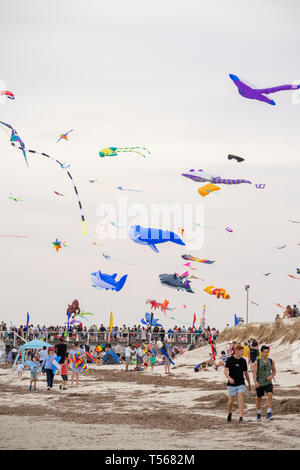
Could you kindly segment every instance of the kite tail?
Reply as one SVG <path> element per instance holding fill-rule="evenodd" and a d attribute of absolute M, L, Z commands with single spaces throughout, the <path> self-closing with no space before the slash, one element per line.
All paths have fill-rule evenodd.
<path fill-rule="evenodd" d="M 137 150 L 136 149 L 140 147 L 133 148 L 135 147 L 131 148 L 120 148 L 119 151 L 126 152 L 136 153 L 144 157 L 144 158 L 147 156 L 145 155 L 141 152 L 140 152 Z"/>
<path fill-rule="evenodd" d="M 212 183 L 217 184 L 217 183 L 222 184 L 236 184 L 247 183 L 252 184 L 250 181 L 242 179 L 235 179 L 237 180 L 231 179 L 223 179 L 219 177 L 215 177 L 217 178 L 212 178 Z"/>

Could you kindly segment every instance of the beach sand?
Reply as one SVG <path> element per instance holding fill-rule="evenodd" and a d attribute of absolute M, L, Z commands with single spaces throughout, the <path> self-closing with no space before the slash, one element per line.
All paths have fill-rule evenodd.
<path fill-rule="evenodd" d="M 186 352 L 181 356 L 177 356 L 170 375 L 164 375 L 164 366 L 156 366 L 153 372 L 124 371 L 125 365 L 91 366 L 88 375 L 80 377 L 79 388 L 69 386 L 64 392 L 59 390 L 60 377 L 56 374 L 53 389 L 47 392 L 45 376 L 40 377 L 37 391 L 28 392 L 29 372 L 25 372 L 20 380 L 17 373 L 6 365 L 0 366 L 0 449 L 96 449 L 118 450 L 127 449 L 163 450 L 234 449 L 300 449 L 300 361 L 292 361 L 292 352 L 300 346 L 300 340 L 291 345 L 283 344 L 280 339 L 272 344 L 272 356 L 278 369 L 274 388 L 273 413 L 274 420 L 270 422 L 265 419 L 266 409 L 266 399 L 263 404 L 263 421 L 257 425 L 255 406 L 256 395 L 254 389 L 246 394 L 245 424 L 238 425 L 238 413 L 235 407 L 231 424 L 226 423 L 227 411 L 226 380 L 223 367 L 216 372 L 212 366 L 206 371 L 194 372 L 194 365 L 208 359 L 210 350 L 209 346 Z M 218 353 L 226 347 L 226 343 L 218 344 Z"/>

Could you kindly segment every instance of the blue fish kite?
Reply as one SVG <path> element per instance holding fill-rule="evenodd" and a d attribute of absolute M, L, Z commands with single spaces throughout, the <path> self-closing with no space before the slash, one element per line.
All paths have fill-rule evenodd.
<path fill-rule="evenodd" d="M 116 273 L 112 275 L 105 274 L 100 271 L 92 273 L 90 277 L 93 283 L 93 287 L 100 289 L 120 291 L 123 287 L 126 281 L 127 277 L 127 275 L 123 275 L 117 283 L 116 278 L 117 274 Z"/>
<path fill-rule="evenodd" d="M 156 326 L 161 327 L 162 325 L 158 323 L 157 319 L 153 318 L 153 314 L 152 317 L 152 322 L 151 319 L 151 314 L 149 313 L 145 313 L 145 316 L 146 322 L 152 326 Z"/>
<path fill-rule="evenodd" d="M 139 225 L 135 225 L 130 227 L 129 231 L 129 235 L 132 240 L 138 244 L 147 245 L 155 252 L 158 253 L 159 251 L 156 246 L 156 244 L 167 242 L 169 241 L 181 245 L 185 245 L 185 244 L 178 235 L 173 232 L 166 230 L 150 228 L 144 228 Z"/>

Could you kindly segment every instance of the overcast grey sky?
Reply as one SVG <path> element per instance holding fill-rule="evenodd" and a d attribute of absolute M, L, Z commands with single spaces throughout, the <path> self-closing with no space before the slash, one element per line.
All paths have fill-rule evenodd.
<path fill-rule="evenodd" d="M 274 303 L 286 305 L 300 301 L 298 280 L 290 279 L 287 274 L 295 275 L 300 252 L 300 225 L 289 223 L 288 219 L 300 220 L 299 199 L 299 127 L 300 105 L 294 92 L 283 92 L 273 95 L 276 106 L 242 98 L 227 74 L 233 73 L 260 87 L 291 83 L 300 79 L 299 56 L 299 3 L 294 1 L 158 1 L 19 1 L 2 4 L 0 19 L 1 79 L 17 98 L 0 105 L 0 119 L 16 128 L 27 147 L 42 151 L 71 164 L 70 170 L 79 191 L 87 224 L 87 235 L 83 237 L 78 206 L 72 186 L 64 172 L 52 161 L 29 154 L 29 170 L 20 152 L 10 146 L 8 136 L 0 130 L 1 234 L 29 235 L 27 239 L 1 238 L 1 275 L 0 320 L 24 323 L 29 310 L 33 324 L 64 323 L 67 304 L 77 297 L 83 309 L 95 313 L 94 322 L 108 324 L 110 310 L 114 313 L 115 324 L 138 323 L 147 310 L 145 302 L 149 297 L 161 301 L 166 297 L 176 309 L 170 314 L 191 325 L 194 311 L 199 319 L 206 303 L 208 324 L 220 327 L 233 323 L 234 314 L 245 316 L 246 299 L 244 285 L 251 284 L 250 298 L 260 306 L 250 304 L 249 319 L 255 321 L 272 320 L 278 311 Z M 203 204 L 205 228 L 203 248 L 188 253 L 201 258 L 216 260 L 213 265 L 196 264 L 193 273 L 206 281 L 191 280 L 196 294 L 177 292 L 160 285 L 158 274 L 185 271 L 181 257 L 188 249 L 169 243 L 159 246 L 159 254 L 129 240 L 105 240 L 106 246 L 95 247 L 99 205 L 107 203 L 117 207 L 120 196 L 128 198 L 128 207 L 141 202 L 149 211 L 152 203 Z M 196 191 L 200 185 L 182 177 L 181 173 L 191 168 L 200 169 L 229 178 L 247 178 L 254 184 L 223 188 L 219 192 L 202 199 Z M 109 274 L 129 275 L 121 292 L 101 292 L 91 287 L 90 273 L 99 269 Z M 146 160 L 134 154 L 122 154 L 116 158 L 99 159 L 98 150 L 108 146 L 145 146 L 152 153 Z M 208 285 L 223 287 L 232 295 L 230 300 L 217 299 L 202 291 Z M 141 193 L 122 193 L 111 186 L 88 183 L 91 178 L 106 179 L 114 185 L 142 189 Z M 51 246 L 56 237 L 69 245 L 58 253 Z M 69 142 L 56 142 L 60 134 L 73 128 Z M 247 159 L 241 164 L 226 159 L 229 152 Z M 25 200 L 17 204 L 7 198 L 11 192 Z M 135 266 L 103 258 L 103 252 Z M 174 323 L 158 312 L 157 316 L 167 327 Z M 265 190 L 255 189 L 255 183 L 266 183 Z M 55 197 L 53 190 L 66 194 L 64 198 Z M 233 227 L 234 233 L 225 232 L 225 226 Z M 286 248 L 278 250 L 274 247 L 286 244 Z"/>

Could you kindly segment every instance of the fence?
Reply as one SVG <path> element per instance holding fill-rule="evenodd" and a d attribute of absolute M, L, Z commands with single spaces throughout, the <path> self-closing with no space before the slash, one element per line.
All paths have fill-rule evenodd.
<path fill-rule="evenodd" d="M 69 343 L 76 341 L 87 344 L 112 343 L 111 344 L 119 343 L 125 346 L 131 343 L 147 343 L 151 342 L 155 343 L 159 340 L 163 342 L 167 338 L 169 343 L 187 345 L 203 342 L 202 336 L 198 333 L 182 332 L 165 333 L 147 332 L 134 332 L 122 333 L 121 335 L 110 333 L 105 331 L 96 330 L 92 332 L 86 331 L 74 333 L 70 331 L 68 335 L 64 337 L 66 342 Z M 12 331 L 6 331 L 0 330 L 0 339 L 6 343 L 14 344 L 12 346 L 18 346 L 25 342 L 35 339 L 43 340 L 49 343 L 58 343 L 60 336 L 64 333 L 57 331 L 49 331 L 33 333 L 25 332 L 23 337 Z M 206 342 L 208 338 L 204 338 L 204 342 Z"/>

